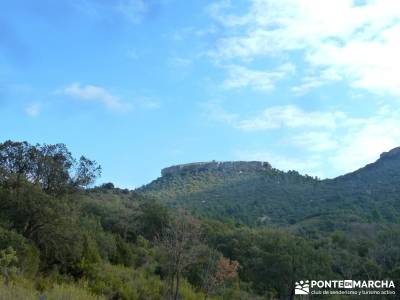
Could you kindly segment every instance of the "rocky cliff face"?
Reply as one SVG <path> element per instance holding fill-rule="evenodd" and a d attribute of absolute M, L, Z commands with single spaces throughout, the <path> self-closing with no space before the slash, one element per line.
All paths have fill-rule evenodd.
<path fill-rule="evenodd" d="M 228 172 L 233 171 L 257 171 L 270 170 L 271 166 L 268 162 L 252 161 L 228 161 L 226 162 L 212 161 L 210 162 L 202 162 L 186 164 L 177 165 L 162 169 L 161 174 L 162 176 L 193 172 L 199 172 L 216 170 L 217 171 L 224 171 Z"/>

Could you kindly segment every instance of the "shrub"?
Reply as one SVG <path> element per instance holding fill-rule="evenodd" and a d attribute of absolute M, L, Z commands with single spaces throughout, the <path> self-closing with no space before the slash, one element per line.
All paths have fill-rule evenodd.
<path fill-rule="evenodd" d="M 39 253 L 36 247 L 32 245 L 32 243 L 21 235 L 13 231 L 7 230 L 0 227 L 0 250 L 5 248 L 11 247 L 15 250 L 18 261 L 16 264 L 18 268 L 25 276 L 32 277 L 36 274 L 39 266 Z"/>
<path fill-rule="evenodd" d="M 95 295 L 89 291 L 83 288 L 72 285 L 69 285 L 63 284 L 61 285 L 55 285 L 53 289 L 52 289 L 47 293 L 45 294 L 46 300 L 105 300 L 106 298 L 99 296 Z"/>
<path fill-rule="evenodd" d="M 7 286 L 1 283 L 0 284 L 0 299 L 9 300 L 37 300 L 38 298 L 38 294 L 35 290 L 27 288 L 24 287 L 19 285 L 11 284 Z"/>
<path fill-rule="evenodd" d="M 133 300 L 163 300 L 164 298 L 165 287 L 163 282 L 156 276 L 148 274 L 141 270 L 136 270 L 126 267 L 107 264 L 103 265 L 99 265 L 95 273 L 94 271 L 88 279 L 90 289 L 97 294 L 102 294 L 106 296 L 110 299 Z"/>

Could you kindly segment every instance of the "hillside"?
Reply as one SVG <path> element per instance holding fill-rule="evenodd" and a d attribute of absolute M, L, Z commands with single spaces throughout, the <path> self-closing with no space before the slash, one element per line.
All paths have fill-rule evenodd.
<path fill-rule="evenodd" d="M 97 187 L 88 187 L 102 171 L 96 162 L 84 157 L 76 160 L 62 143 L 54 145 L 7 141 L 0 144 L 0 299 L 10 300 L 59 299 L 94 300 L 159 300 L 163 299 L 184 300 L 247 300 L 294 299 L 294 282 L 304 278 L 329 279 L 391 279 L 400 282 L 400 225 L 389 221 L 398 211 L 396 166 L 398 162 L 396 151 L 384 154 L 378 162 L 358 171 L 336 179 L 322 181 L 292 172 L 284 172 L 274 169 L 266 162 L 217 162 L 189 164 L 163 169 L 161 178 L 136 192 L 117 188 L 110 182 Z M 186 206 L 201 219 L 175 207 Z M 356 299 L 345 297 L 320 297 L 316 295 L 315 299 Z M 397 299 L 393 293 L 378 299 Z M 376 174 L 380 175 L 378 183 L 373 179 Z M 149 199 L 145 194 L 161 201 Z"/>
<path fill-rule="evenodd" d="M 400 214 L 400 197 L 398 192 L 400 185 L 400 148 L 382 154 L 378 160 L 354 172 L 333 179 L 321 180 L 308 176 L 302 175 L 295 171 L 284 172 L 273 168 L 267 162 L 220 162 L 198 163 L 174 166 L 162 170 L 162 176 L 137 190 L 139 194 L 159 200 L 172 207 L 185 207 L 200 216 L 223 219 L 231 219 L 251 225 L 290 225 L 320 218 L 324 219 L 328 216 L 332 216 L 335 221 L 353 219 L 367 222 L 376 221 L 398 222 Z"/>
<path fill-rule="evenodd" d="M 336 183 L 344 185 L 351 185 L 366 189 L 370 188 L 374 190 L 391 190 L 395 192 L 399 190 L 400 176 L 400 146 L 387 152 L 382 153 L 377 161 L 351 173 L 340 176 L 334 179 Z"/>

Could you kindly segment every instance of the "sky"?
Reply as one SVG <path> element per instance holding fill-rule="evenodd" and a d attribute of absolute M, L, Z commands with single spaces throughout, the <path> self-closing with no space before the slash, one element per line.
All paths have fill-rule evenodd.
<path fill-rule="evenodd" d="M 103 173 L 98 183 L 110 181 L 121 187 L 136 188 L 158 177 L 162 168 L 176 164 L 202 161 L 255 160 L 267 161 L 277 168 L 325 178 L 331 178 L 357 169 L 377 159 L 381 153 L 400 145 L 400 0 L 226 0 L 216 1 L 150 0 L 4 0 L 0 12 L 0 140 L 25 140 L 31 143 L 65 143 L 75 156 L 85 155 L 102 165 Z"/>

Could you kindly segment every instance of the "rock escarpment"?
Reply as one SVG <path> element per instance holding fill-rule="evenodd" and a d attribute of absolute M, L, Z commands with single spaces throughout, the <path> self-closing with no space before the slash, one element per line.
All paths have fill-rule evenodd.
<path fill-rule="evenodd" d="M 271 166 L 268 162 L 252 161 L 227 161 L 223 162 L 217 161 L 213 161 L 209 162 L 202 162 L 185 164 L 177 165 L 169 167 L 162 169 L 161 174 L 163 176 L 194 172 L 215 171 L 229 172 L 236 171 L 240 172 L 241 171 L 259 171 L 270 170 Z"/>

